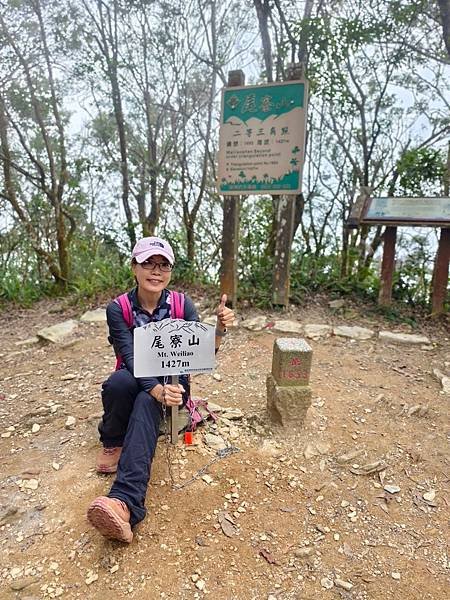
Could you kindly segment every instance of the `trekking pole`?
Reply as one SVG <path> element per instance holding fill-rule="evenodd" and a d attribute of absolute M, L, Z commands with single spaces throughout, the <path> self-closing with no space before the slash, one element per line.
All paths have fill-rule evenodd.
<path fill-rule="evenodd" d="M 171 406 L 171 444 L 176 445 L 178 441 L 178 406 Z M 179 375 L 171 375 L 171 385 L 178 385 L 179 381 Z"/>

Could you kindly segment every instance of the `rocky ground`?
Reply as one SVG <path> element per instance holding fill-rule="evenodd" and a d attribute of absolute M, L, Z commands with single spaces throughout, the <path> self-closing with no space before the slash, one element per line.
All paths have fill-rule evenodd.
<path fill-rule="evenodd" d="M 47 326 L 82 314 L 54 303 L 43 303 L 30 310 L 4 312 L 1 319 L 0 490 L 0 598 L 30 600 L 53 598 L 152 598 L 279 599 L 448 599 L 449 581 L 449 395 L 444 389 L 450 369 L 449 323 L 423 323 L 417 332 L 348 307 L 330 309 L 327 304 L 291 310 L 285 315 L 262 314 L 253 331 L 244 328 L 255 314 L 240 314 L 240 324 L 228 337 L 218 357 L 216 376 L 194 376 L 194 394 L 228 409 L 215 425 L 211 423 L 195 432 L 195 445 L 170 447 L 160 438 L 147 499 L 148 518 L 136 528 L 134 541 L 129 547 L 102 538 L 85 520 L 86 509 L 93 497 L 107 492 L 113 477 L 96 475 L 93 466 L 98 445 L 96 428 L 100 413 L 99 388 L 114 362 L 104 323 L 79 323 L 71 336 L 58 343 L 20 343 Z M 299 332 L 308 324 L 346 325 L 426 335 L 430 342 L 400 343 L 384 338 L 354 339 L 326 331 L 308 340 L 314 351 L 311 379 L 313 398 L 303 430 L 290 432 L 273 427 L 265 413 L 265 380 L 270 368 L 274 338 L 304 334 L 277 331 L 291 328 L 294 320 Z M 239 449 L 221 458 L 207 443 L 218 442 Z M 291 324 L 276 324 L 280 318 Z"/>

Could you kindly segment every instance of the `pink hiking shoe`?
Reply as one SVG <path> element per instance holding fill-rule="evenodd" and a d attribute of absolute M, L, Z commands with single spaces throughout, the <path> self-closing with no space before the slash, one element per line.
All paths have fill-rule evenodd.
<path fill-rule="evenodd" d="M 122 449 L 121 447 L 106 448 L 104 446 L 99 452 L 97 456 L 96 465 L 96 469 L 98 473 L 112 473 L 116 472 Z"/>
<path fill-rule="evenodd" d="M 89 507 L 87 513 L 87 518 L 91 525 L 99 531 L 105 537 L 128 543 L 132 543 L 133 535 L 130 524 L 130 512 L 126 504 L 122 501 L 118 499 L 101 496 L 93 501 Z"/>

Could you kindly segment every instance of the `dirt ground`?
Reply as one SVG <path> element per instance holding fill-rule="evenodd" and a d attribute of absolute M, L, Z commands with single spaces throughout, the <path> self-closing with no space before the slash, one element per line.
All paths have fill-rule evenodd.
<path fill-rule="evenodd" d="M 423 323 L 419 330 L 433 342 L 426 346 L 397 346 L 376 340 L 356 341 L 334 336 L 310 342 L 314 352 L 311 379 L 313 398 L 303 430 L 291 434 L 272 427 L 265 413 L 265 377 L 270 370 L 274 338 L 287 336 L 268 329 L 256 333 L 237 326 L 228 336 L 218 356 L 218 380 L 206 375 L 193 377 L 193 393 L 225 407 L 241 408 L 245 417 L 231 422 L 218 420 L 216 431 L 240 450 L 210 465 L 208 482 L 200 478 L 180 489 L 172 488 L 167 462 L 169 453 L 175 483 L 184 484 L 216 455 L 203 441 L 206 431 L 215 432 L 212 424 L 197 430 L 194 446 L 168 447 L 160 437 L 147 497 L 148 517 L 136 528 L 133 543 L 128 546 L 103 539 L 86 521 L 86 510 L 92 498 L 108 492 L 113 476 L 98 476 L 93 468 L 98 444 L 96 428 L 100 413 L 100 384 L 112 370 L 114 359 L 106 338 L 106 324 L 80 324 L 71 344 L 19 346 L 15 343 L 33 335 L 42 327 L 82 314 L 48 301 L 28 310 L 7 311 L 0 320 L 0 400 L 0 549 L 0 599 L 32 600 L 58 597 L 92 599 L 214 598 L 218 600 L 301 599 L 447 599 L 449 595 L 449 396 L 443 393 L 432 368 L 450 371 L 450 337 L 445 324 Z M 302 323 L 347 324 L 410 332 L 407 326 L 395 326 L 354 308 L 331 311 L 326 303 L 266 317 L 298 320 Z M 67 416 L 76 417 L 74 429 L 66 429 Z M 374 463 L 375 473 L 361 474 L 365 467 Z M 222 521 L 224 512 L 233 520 Z"/>

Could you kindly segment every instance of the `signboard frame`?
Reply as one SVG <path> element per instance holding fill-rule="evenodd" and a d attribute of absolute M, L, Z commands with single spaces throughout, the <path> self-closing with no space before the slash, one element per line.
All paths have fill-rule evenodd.
<path fill-rule="evenodd" d="M 134 376 L 139 377 L 166 377 L 192 374 L 197 373 L 212 373 L 215 367 L 215 326 L 195 321 L 187 321 L 180 319 L 165 319 L 153 322 L 134 329 Z M 200 340 L 203 344 L 200 349 Z M 151 346 L 147 346 L 151 341 Z M 202 346 L 206 346 L 205 351 Z M 201 356 L 197 356 L 201 352 Z"/>
<path fill-rule="evenodd" d="M 360 225 L 374 225 L 407 226 L 444 227 L 450 227 L 450 197 L 445 196 L 425 197 L 384 197 L 367 197 L 362 208 L 360 220 Z M 424 204 L 435 205 L 434 211 L 433 215 L 427 216 L 423 208 Z M 440 206 L 448 204 L 448 216 L 438 217 Z M 385 203 L 385 207 L 386 214 L 376 214 L 377 203 L 379 205 Z M 401 208 L 405 211 L 403 215 L 399 214 L 395 214 L 393 204 L 397 204 L 396 208 Z M 403 207 L 398 207 L 401 202 Z"/>
<path fill-rule="evenodd" d="M 236 196 L 253 194 L 262 195 L 299 195 L 302 190 L 302 179 L 305 153 L 306 131 L 306 121 L 308 102 L 308 80 L 300 78 L 287 81 L 245 86 L 227 86 L 222 89 L 219 139 L 217 188 L 219 194 Z M 275 113 L 267 107 L 267 119 L 271 119 L 270 133 L 261 139 L 264 120 L 255 115 L 262 116 L 263 109 L 255 107 L 253 113 L 249 111 L 248 121 L 255 118 L 261 122 L 256 134 L 251 126 L 246 129 L 245 147 L 236 151 L 244 154 L 240 159 L 243 165 L 250 167 L 246 181 L 238 182 L 236 180 L 224 183 L 232 170 L 237 172 L 240 168 L 238 158 L 227 157 L 227 144 L 231 141 L 226 139 L 225 126 L 228 132 L 230 124 L 226 122 L 230 117 L 225 115 L 225 110 L 233 111 L 225 108 L 227 95 L 244 96 L 256 95 L 262 103 L 261 93 L 268 95 L 270 91 L 276 92 L 289 86 L 294 90 L 296 86 L 300 86 L 298 96 L 299 104 L 288 110 L 288 104 L 294 102 L 292 97 L 276 104 Z M 300 117 L 294 121 L 296 127 L 293 134 L 285 133 L 289 138 L 275 138 L 271 131 L 276 129 L 278 121 L 283 132 L 283 119 L 292 119 L 284 129 L 290 129 L 293 116 Z M 269 174 L 281 169 L 280 164 L 285 164 L 285 170 L 276 177 Z M 242 128 L 246 121 L 237 117 L 235 128 Z M 256 172 L 264 169 L 263 179 L 258 181 Z M 277 141 L 281 147 L 271 154 L 271 150 Z M 245 177 L 244 166 L 240 169 L 239 177 Z M 248 161 L 253 161 L 255 166 L 251 167 Z M 292 111 L 299 109 L 298 115 Z M 292 165 L 287 172 L 287 164 Z"/>

